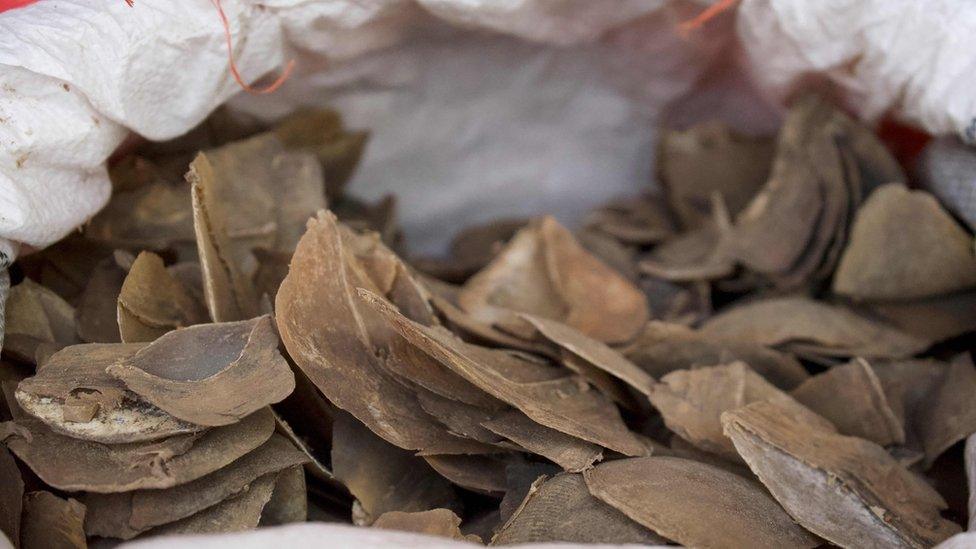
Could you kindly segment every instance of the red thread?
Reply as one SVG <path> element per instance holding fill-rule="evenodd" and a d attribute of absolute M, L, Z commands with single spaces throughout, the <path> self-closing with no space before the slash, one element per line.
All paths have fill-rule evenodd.
<path fill-rule="evenodd" d="M 683 34 L 688 34 L 695 30 L 699 29 L 709 21 L 726 11 L 732 8 L 739 0 L 720 0 L 710 6 L 692 19 L 684 22 L 679 25 L 679 31 Z"/>
<path fill-rule="evenodd" d="M 234 79 L 242 89 L 249 93 L 257 95 L 268 94 L 273 92 L 279 88 L 289 77 L 295 66 L 294 58 L 287 63 L 281 75 L 272 83 L 268 86 L 262 89 L 256 89 L 244 82 L 238 70 L 234 57 L 232 39 L 229 22 L 221 6 L 221 0 L 211 0 L 218 12 L 224 31 L 226 44 L 228 52 L 230 70 Z"/>
<path fill-rule="evenodd" d="M 134 7 L 135 0 L 124 0 L 127 5 L 131 8 L 132 7 Z"/>
<path fill-rule="evenodd" d="M 0 0 L 0 12 L 2 12 L 26 6 L 32 4 L 38 0 Z"/>

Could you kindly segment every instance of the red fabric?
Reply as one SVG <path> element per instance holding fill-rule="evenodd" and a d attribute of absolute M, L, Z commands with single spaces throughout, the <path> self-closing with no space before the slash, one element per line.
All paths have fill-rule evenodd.
<path fill-rule="evenodd" d="M 38 0 L 0 0 L 0 12 L 2 12 L 13 9 L 25 6 L 33 3 Z"/>
<path fill-rule="evenodd" d="M 913 172 L 916 159 L 919 154 L 932 137 L 925 132 L 897 122 L 889 118 L 884 118 L 878 127 L 877 133 L 882 142 L 886 145 L 895 157 L 909 173 Z"/>
<path fill-rule="evenodd" d="M 0 0 L 0 12 L 2 12 L 13 9 L 26 6 L 34 3 L 39 0 Z M 131 7 L 133 6 L 134 0 L 123 0 Z"/>

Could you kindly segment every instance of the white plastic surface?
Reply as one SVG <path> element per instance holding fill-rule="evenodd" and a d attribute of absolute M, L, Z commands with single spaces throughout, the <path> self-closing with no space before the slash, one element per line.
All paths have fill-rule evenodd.
<path fill-rule="evenodd" d="M 295 549 L 334 548 L 375 549 L 404 549 L 413 548 L 436 549 L 460 549 L 482 547 L 476 544 L 412 533 L 325 523 L 306 523 L 262 529 L 236 534 L 212 535 L 202 536 L 198 535 L 163 538 L 149 538 L 143 541 L 133 541 L 121 545 L 119 549 L 169 549 L 179 547 L 192 547 L 196 549 L 261 549 L 269 547 Z M 597 549 L 624 548 L 664 549 L 664 546 L 628 545 L 581 545 L 561 543 L 525 544 L 514 546 L 526 549 L 569 549 L 574 548 Z"/>

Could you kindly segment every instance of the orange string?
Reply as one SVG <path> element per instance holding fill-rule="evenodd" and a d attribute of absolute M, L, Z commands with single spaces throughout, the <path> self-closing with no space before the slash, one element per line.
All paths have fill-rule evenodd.
<path fill-rule="evenodd" d="M 692 19 L 684 22 L 679 25 L 679 31 L 685 35 L 704 26 L 707 22 L 724 12 L 732 8 L 739 0 L 720 0 L 710 6 Z"/>
<path fill-rule="evenodd" d="M 255 89 L 244 81 L 239 72 L 234 57 L 232 39 L 229 22 L 221 6 L 221 0 L 211 0 L 217 10 L 223 27 L 228 54 L 230 70 L 234 79 L 242 89 L 249 93 L 257 95 L 268 94 L 273 92 L 279 88 L 290 76 L 295 66 L 294 58 L 287 63 L 282 73 L 276 80 L 266 87 L 261 89 Z"/>

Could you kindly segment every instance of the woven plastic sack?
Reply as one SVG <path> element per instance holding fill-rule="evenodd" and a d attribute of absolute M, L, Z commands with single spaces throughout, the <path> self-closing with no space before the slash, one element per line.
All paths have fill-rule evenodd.
<path fill-rule="evenodd" d="M 352 189 L 371 198 L 395 189 L 402 197 L 405 229 L 421 249 L 436 249 L 446 236 L 440 228 L 457 221 L 550 210 L 567 218 L 594 203 L 650 182 L 653 131 L 663 110 L 696 89 L 706 96 L 689 113 L 768 128 L 775 111 L 735 112 L 756 100 L 719 100 L 725 92 L 755 94 L 751 87 L 727 76 L 731 71 L 753 79 L 764 96 L 776 103 L 800 87 L 829 82 L 841 100 L 868 119 L 890 114 L 935 134 L 956 134 L 969 143 L 976 139 L 974 81 L 976 8 L 964 0 L 827 0 L 746 0 L 728 13 L 683 37 L 677 26 L 706 7 L 701 3 L 671 0 L 323 0 L 223 1 L 237 63 L 245 80 L 253 81 L 295 58 L 296 72 L 275 95 L 243 96 L 228 72 L 224 31 L 211 0 L 137 1 L 131 8 L 122 0 L 45 0 L 0 14 L 0 251 L 10 262 L 22 243 L 38 248 L 57 240 L 91 217 L 107 200 L 110 188 L 103 163 L 131 131 L 156 141 L 181 135 L 226 101 L 271 118 L 306 103 L 338 105 L 352 125 L 371 129 L 374 137 Z"/>

